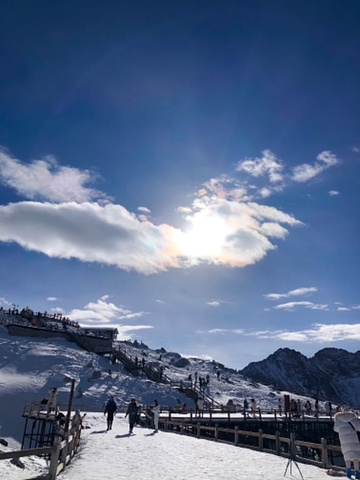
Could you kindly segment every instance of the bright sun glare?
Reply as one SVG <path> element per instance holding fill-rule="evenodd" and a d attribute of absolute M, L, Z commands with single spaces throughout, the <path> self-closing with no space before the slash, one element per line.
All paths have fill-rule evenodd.
<path fill-rule="evenodd" d="M 192 218 L 192 228 L 183 234 L 179 242 L 182 253 L 187 256 L 206 257 L 216 257 L 220 255 L 226 239 L 227 230 L 223 221 L 219 217 L 209 216 L 195 217 Z"/>

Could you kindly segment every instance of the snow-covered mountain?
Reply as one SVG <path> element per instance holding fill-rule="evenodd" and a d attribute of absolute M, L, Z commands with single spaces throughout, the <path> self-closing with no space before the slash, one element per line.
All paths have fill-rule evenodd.
<path fill-rule="evenodd" d="M 294 350 L 287 348 L 281 348 L 264 360 L 251 363 L 239 372 L 255 381 L 267 385 L 271 385 L 276 389 L 288 390 L 301 395 L 318 396 L 323 400 L 327 399 L 337 403 L 349 405 L 356 408 L 360 406 L 360 351 L 353 353 L 337 348 L 325 348 L 316 353 L 313 357 L 309 358 Z"/>
<path fill-rule="evenodd" d="M 16 447 L 21 440 L 25 421 L 21 416 L 25 401 L 39 401 L 48 394 L 50 388 L 54 386 L 58 388 L 58 400 L 64 405 L 68 403 L 71 377 L 76 380 L 75 397 L 74 405 L 96 405 L 99 411 L 110 395 L 114 395 L 118 404 L 127 404 L 131 396 L 135 396 L 141 405 L 152 405 L 155 398 L 162 406 L 174 406 L 186 403 L 190 408 L 194 405 L 192 400 L 172 386 L 151 381 L 144 375 L 134 377 L 118 364 L 112 364 L 109 358 L 85 351 L 75 344 L 59 338 L 46 339 L 21 336 L 10 336 L 5 327 L 0 327 L 0 413 L 0 437 L 8 440 L 10 445 Z M 275 408 L 279 397 L 285 392 L 276 391 L 271 387 L 262 385 L 246 378 L 241 374 L 216 362 L 197 358 L 185 358 L 174 352 L 168 352 L 164 349 L 152 350 L 142 344 L 118 342 L 130 357 L 143 358 L 148 365 L 162 366 L 165 376 L 177 382 L 187 380 L 189 375 L 205 378 L 209 375 L 208 393 L 216 402 L 226 405 L 230 399 L 236 405 L 243 405 L 244 398 L 255 398 L 260 408 Z M 305 397 L 295 396 L 294 398 L 306 399 Z M 217 371 L 221 373 L 218 381 Z"/>

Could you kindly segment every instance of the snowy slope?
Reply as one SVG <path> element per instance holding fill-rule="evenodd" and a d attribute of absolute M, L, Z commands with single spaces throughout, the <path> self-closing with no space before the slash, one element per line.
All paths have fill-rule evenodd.
<path fill-rule="evenodd" d="M 25 401 L 39 401 L 47 395 L 50 387 L 55 386 L 59 389 L 58 400 L 64 404 L 68 403 L 71 377 L 76 380 L 76 404 L 97 405 L 99 410 L 111 393 L 115 397 L 118 404 L 126 404 L 131 396 L 135 396 L 140 404 L 151 405 L 156 398 L 161 405 L 170 406 L 186 403 L 189 407 L 193 407 L 193 401 L 172 387 L 150 381 L 145 377 L 133 377 L 123 370 L 119 374 L 120 364 L 111 365 L 109 359 L 83 350 L 74 344 L 62 339 L 38 339 L 26 337 L 10 336 L 5 327 L 0 327 L 0 407 L 2 412 L 6 411 L 6 415 L 0 416 L 0 437 L 6 439 L 13 447 L 21 441 L 24 422 L 21 416 Z M 181 357 L 178 353 L 166 352 L 161 354 L 161 361 L 159 350 L 155 351 L 142 345 L 138 346 L 122 343 L 122 347 L 132 357 L 144 358 L 147 363 L 163 366 L 165 375 L 175 381 L 186 380 L 190 374 L 205 377 L 210 374 L 209 393 L 219 403 L 226 405 L 230 399 L 236 404 L 242 405 L 245 398 L 249 399 L 254 397 L 261 408 L 275 407 L 282 392 L 275 392 L 270 388 L 251 381 L 229 369 L 220 366 L 221 379 L 217 380 L 217 372 L 219 365 L 211 361 L 194 358 L 187 359 L 185 367 L 175 367 Z M 93 379 L 94 373 L 102 374 L 100 378 Z M 109 367 L 113 372 L 111 378 L 107 372 Z"/>

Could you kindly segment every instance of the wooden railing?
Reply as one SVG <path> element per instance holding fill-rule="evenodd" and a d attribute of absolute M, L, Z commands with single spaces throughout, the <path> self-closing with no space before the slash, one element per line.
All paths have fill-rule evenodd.
<path fill-rule="evenodd" d="M 36 455 L 38 456 L 50 454 L 50 459 L 49 472 L 46 476 L 42 477 L 47 480 L 54 480 L 59 473 L 63 471 L 70 462 L 77 451 L 79 446 L 81 433 L 81 424 L 63 437 L 61 436 L 55 436 L 54 446 L 19 450 L 21 451 L 13 451 L 4 453 L 0 453 L 0 460 Z"/>
<path fill-rule="evenodd" d="M 296 440 L 292 433 L 291 438 L 281 437 L 279 431 L 275 435 L 269 434 L 265 434 L 261 428 L 256 432 L 245 430 L 240 430 L 237 425 L 233 428 L 223 428 L 216 424 L 213 426 L 202 425 L 199 421 L 195 424 L 186 422 L 169 420 L 160 418 L 160 427 L 163 431 L 193 436 L 199 438 L 220 442 L 271 453 L 305 463 L 311 464 L 325 469 L 330 467 L 339 470 L 343 470 L 342 466 L 332 464 L 330 452 L 337 452 L 337 455 L 340 459 L 340 463 L 343 463 L 341 451 L 341 447 L 334 445 L 328 445 L 326 439 L 322 438 L 320 443 L 315 443 Z M 305 451 L 311 452 L 313 459 L 300 454 Z"/>

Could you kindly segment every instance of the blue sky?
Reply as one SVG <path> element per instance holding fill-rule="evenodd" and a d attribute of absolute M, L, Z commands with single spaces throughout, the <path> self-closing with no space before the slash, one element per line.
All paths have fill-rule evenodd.
<path fill-rule="evenodd" d="M 358 1 L 332 1 L 124 2 L 108 1 L 48 2 L 3 1 L 0 22 L 1 63 L 0 90 L 0 298 L 2 306 L 31 306 L 35 311 L 61 312 L 84 325 L 118 326 L 120 337 L 142 340 L 153 348 L 163 347 L 186 355 L 209 356 L 237 369 L 262 359 L 280 347 L 291 347 L 309 356 L 327 345 L 357 351 L 360 337 L 359 241 L 360 107 L 359 31 L 360 5 Z"/>

